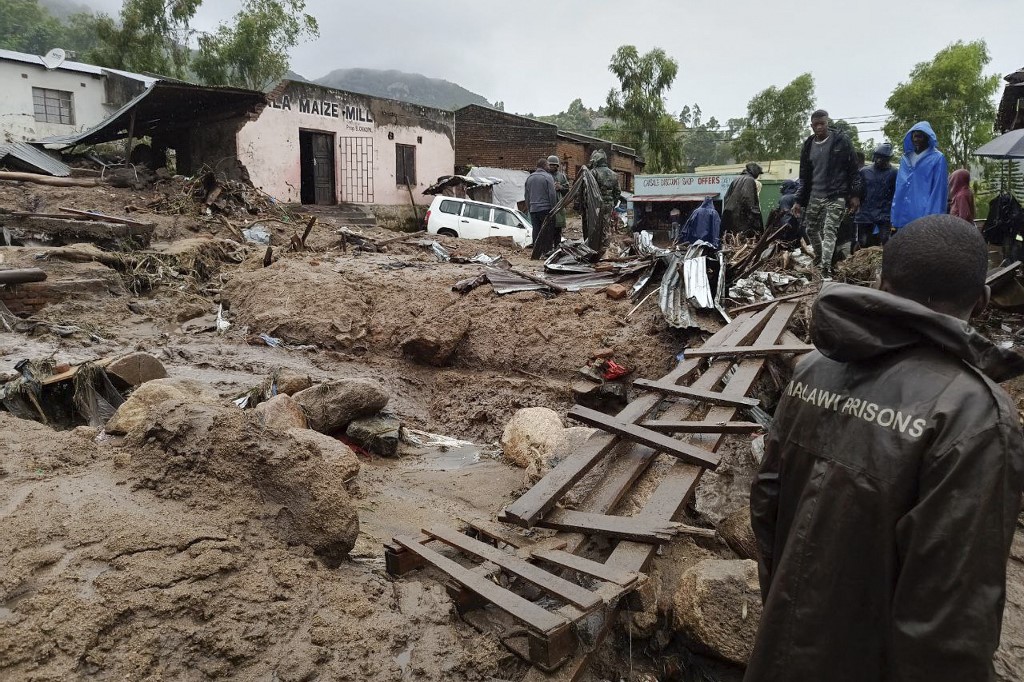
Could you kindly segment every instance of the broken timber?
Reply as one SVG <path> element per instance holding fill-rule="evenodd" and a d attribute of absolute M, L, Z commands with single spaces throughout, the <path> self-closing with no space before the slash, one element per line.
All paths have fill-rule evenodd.
<path fill-rule="evenodd" d="M 684 352 L 691 357 L 711 357 L 733 355 L 760 356 L 779 355 L 799 353 L 805 353 L 815 350 L 814 345 L 802 344 L 793 344 L 791 345 L 769 345 L 747 346 L 723 346 L 712 348 L 703 347 L 694 349 L 688 349 Z"/>
<path fill-rule="evenodd" d="M 751 433 L 761 428 L 755 423 L 734 421 L 738 410 L 757 402 L 745 397 L 767 361 L 762 357 L 724 355 L 720 348 L 757 348 L 793 342 L 783 336 L 798 303 L 772 304 L 759 313 L 743 313 L 705 343 L 712 360 L 689 354 L 675 369 L 614 416 L 575 406 L 568 416 L 602 429 L 505 510 L 499 520 L 521 526 L 554 528 L 558 534 L 535 544 L 481 521 L 469 524 L 484 537 L 509 548 L 498 548 L 445 528 L 431 528 L 418 537 L 400 537 L 385 546 L 389 574 L 401 575 L 429 562 L 461 586 L 453 594 L 460 610 L 492 604 L 526 626 L 527 648 L 507 642 L 509 647 L 535 665 L 526 680 L 577 680 L 601 645 L 624 605 L 622 598 L 644 581 L 643 573 L 660 545 L 680 533 L 712 539 L 715 530 L 682 525 L 675 520 L 691 497 L 704 470 L 718 464 L 717 450 L 726 433 Z M 677 458 L 639 513 L 627 518 L 612 513 L 660 451 Z M 608 465 L 604 477 L 575 510 L 554 509 L 561 499 L 587 472 L 606 457 Z M 510 574 L 565 604 L 549 608 L 494 583 L 498 572 Z M 578 555 L 595 535 L 615 543 L 611 554 L 604 563 Z M 438 541 L 483 563 L 469 569 L 425 545 Z M 590 591 L 564 577 L 572 574 L 597 582 Z M 655 412 L 670 394 L 664 415 Z M 668 433 L 684 434 L 679 439 L 668 437 Z M 536 597 L 537 590 L 524 593 Z"/>
<path fill-rule="evenodd" d="M 759 406 L 759 400 L 745 397 L 731 396 L 718 392 L 710 391 L 671 384 L 667 384 L 652 380 L 644 379 L 638 379 L 634 381 L 634 385 L 672 395 L 717 405 L 748 408 Z"/>

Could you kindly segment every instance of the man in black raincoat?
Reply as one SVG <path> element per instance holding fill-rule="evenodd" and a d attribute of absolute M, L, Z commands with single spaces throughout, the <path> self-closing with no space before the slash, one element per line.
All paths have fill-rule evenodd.
<path fill-rule="evenodd" d="M 757 540 L 764 609 L 744 682 L 990 682 L 995 679 L 992 656 L 998 646 L 1005 595 L 1006 566 L 1024 487 L 1024 441 L 1015 404 L 996 383 L 1024 373 L 1024 356 L 990 343 L 966 322 L 988 302 L 986 246 L 975 227 L 950 215 L 931 215 L 912 222 L 890 239 L 883 257 L 881 290 L 837 284 L 825 285 L 814 307 L 811 337 L 817 349 L 800 362 L 779 404 L 750 500 L 752 525 Z"/>

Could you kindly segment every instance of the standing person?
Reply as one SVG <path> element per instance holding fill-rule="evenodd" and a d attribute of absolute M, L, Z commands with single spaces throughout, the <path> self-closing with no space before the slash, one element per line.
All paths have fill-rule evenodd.
<path fill-rule="evenodd" d="M 958 169 L 951 174 L 948 183 L 948 189 L 949 213 L 973 224 L 975 217 L 975 199 L 970 184 L 971 179 L 969 171 L 965 169 Z"/>
<path fill-rule="evenodd" d="M 713 196 L 706 196 L 699 207 L 691 213 L 682 229 L 678 233 L 673 243 L 685 243 L 692 244 L 698 241 L 703 241 L 709 243 L 716 249 L 720 248 L 720 237 L 721 219 L 713 204 Z"/>
<path fill-rule="evenodd" d="M 527 178 L 525 185 L 525 203 L 530 214 L 534 243 L 534 257 L 544 255 L 558 244 L 554 240 L 555 228 L 553 219 L 548 221 L 549 225 L 544 224 L 558 199 L 554 179 L 548 169 L 548 162 L 546 158 L 540 158 L 537 163 L 535 171 Z"/>
<path fill-rule="evenodd" d="M 823 110 L 817 110 L 811 116 L 812 135 L 805 140 L 801 151 L 800 166 L 801 189 L 792 212 L 799 218 L 805 207 L 804 225 L 815 254 L 815 265 L 820 268 L 823 279 L 832 280 L 832 263 L 840 225 L 848 205 L 855 213 L 859 209 L 861 186 L 854 149 L 848 137 L 840 131 L 829 127 L 829 114 Z"/>
<path fill-rule="evenodd" d="M 569 191 L 571 186 L 566 174 L 561 169 L 560 159 L 555 155 L 548 156 L 548 169 L 552 176 L 555 183 L 556 192 L 560 201 Z M 556 229 L 554 240 L 554 244 L 557 245 L 561 243 L 563 234 L 566 224 L 566 216 L 564 207 L 555 214 L 554 221 Z"/>
<path fill-rule="evenodd" d="M 814 305 L 810 334 L 817 350 L 802 358 L 777 407 L 761 468 L 752 486 L 750 504 L 764 607 L 744 682 L 992 682 L 1005 596 L 1006 567 L 1024 488 L 1024 441 L 1015 402 L 996 383 L 1024 373 L 1024 356 L 994 345 L 966 322 L 988 303 L 986 245 L 974 226 L 946 214 L 916 220 L 891 238 L 883 253 L 880 290 L 844 284 L 826 285 Z"/>
<path fill-rule="evenodd" d="M 861 207 L 855 216 L 858 242 L 861 248 L 872 246 L 884 246 L 889 238 L 892 226 L 891 213 L 896 184 L 897 172 L 891 165 L 892 147 L 890 143 L 883 143 L 874 149 L 871 166 L 860 169 L 864 196 Z"/>
<path fill-rule="evenodd" d="M 914 125 L 906 134 L 903 141 L 904 153 L 900 161 L 891 216 L 892 226 L 898 230 L 918 218 L 929 215 L 946 213 L 948 192 L 947 163 L 945 157 L 937 148 L 937 137 L 927 120 Z"/>
<path fill-rule="evenodd" d="M 744 169 L 741 173 L 729 186 L 723 199 L 722 230 L 726 232 L 749 233 L 756 233 L 763 230 L 763 221 L 759 201 L 759 192 L 757 179 L 763 172 L 759 165 L 751 162 L 746 164 Z"/>
<path fill-rule="evenodd" d="M 589 246 L 597 252 L 608 252 L 614 240 L 616 228 L 614 210 L 621 197 L 618 175 L 608 165 L 607 153 L 601 149 L 596 149 L 591 156 L 589 167 L 597 182 L 601 195 L 601 203 L 596 226 L 585 225 L 585 235 Z"/>
<path fill-rule="evenodd" d="M 670 228 L 669 233 L 670 242 L 674 244 L 679 241 L 680 234 L 682 225 L 681 220 L 681 212 L 678 206 L 673 206 L 669 213 Z"/>

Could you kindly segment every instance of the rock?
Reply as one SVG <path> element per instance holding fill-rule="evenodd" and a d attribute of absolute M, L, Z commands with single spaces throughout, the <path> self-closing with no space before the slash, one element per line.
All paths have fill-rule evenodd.
<path fill-rule="evenodd" d="M 344 482 L 357 475 L 361 467 L 358 457 L 350 447 L 335 438 L 304 428 L 297 428 L 286 431 L 288 438 L 298 447 L 307 449 L 311 455 L 323 457 L 331 468 L 330 474 L 332 479 L 338 482 Z"/>
<path fill-rule="evenodd" d="M 282 393 L 256 406 L 254 413 L 264 426 L 283 432 L 292 429 L 306 429 L 308 425 L 305 415 L 301 407 L 289 396 Z"/>
<path fill-rule="evenodd" d="M 351 422 L 346 429 L 347 437 L 366 450 L 385 457 L 394 457 L 398 456 L 401 422 L 392 415 L 379 414 L 374 416 L 357 419 Z"/>
<path fill-rule="evenodd" d="M 540 407 L 519 409 L 507 424 L 501 438 L 501 443 L 506 458 L 518 466 L 525 468 L 535 464 L 539 460 L 547 459 L 555 450 L 564 437 L 565 429 L 559 416 L 553 409 Z"/>
<path fill-rule="evenodd" d="M 619 284 L 612 284 L 605 289 L 605 293 L 609 299 L 618 300 L 625 298 L 629 292 L 629 290 L 625 285 Z"/>
<path fill-rule="evenodd" d="M 555 446 L 550 452 L 538 451 L 535 458 L 526 468 L 527 478 L 532 481 L 538 480 L 547 474 L 569 455 L 581 447 L 597 429 L 587 427 L 570 427 L 562 429 L 562 433 Z"/>
<path fill-rule="evenodd" d="M 575 401 L 580 405 L 603 412 L 616 413 L 625 407 L 628 402 L 628 385 L 616 381 L 597 383 L 587 380 L 581 380 L 573 383 L 572 388 Z"/>
<path fill-rule="evenodd" d="M 341 379 L 328 382 L 300 391 L 292 397 L 302 408 L 307 417 L 309 428 L 329 435 L 345 427 L 355 419 L 380 412 L 388 403 L 389 395 L 379 383 L 370 379 Z"/>
<path fill-rule="evenodd" d="M 114 434 L 125 434 L 134 429 L 143 426 L 149 421 L 159 405 L 169 400 L 193 401 L 203 403 L 213 403 L 216 399 L 201 383 L 186 379 L 166 378 L 148 381 L 135 390 L 130 396 L 117 410 L 105 426 L 106 432 Z"/>
<path fill-rule="evenodd" d="M 757 546 L 751 525 L 750 511 L 748 506 L 743 506 L 727 516 L 718 524 L 717 529 L 730 548 L 741 558 L 757 560 Z"/>
<path fill-rule="evenodd" d="M 725 560 L 709 559 L 692 566 L 683 575 L 673 601 L 674 609 L 673 622 L 675 629 L 684 633 L 704 646 L 714 655 L 739 665 L 745 665 L 751 653 L 761 613 L 761 603 L 756 562 L 748 560 Z"/>
<path fill-rule="evenodd" d="M 150 354 L 137 352 L 115 360 L 105 367 L 105 371 L 110 375 L 124 382 L 127 386 L 136 387 L 153 380 L 166 378 L 168 374 L 161 362 Z"/>
<path fill-rule="evenodd" d="M 462 314 L 451 319 L 439 320 L 432 324 L 427 324 L 419 328 L 414 335 L 403 341 L 401 345 L 403 354 L 417 363 L 440 367 L 450 365 L 452 361 L 458 346 L 468 334 L 470 329 L 470 319 Z"/>
<path fill-rule="evenodd" d="M 313 383 L 311 379 L 308 375 L 299 373 L 288 369 L 280 369 L 275 376 L 278 393 L 292 396 L 301 391 L 311 387 Z"/>

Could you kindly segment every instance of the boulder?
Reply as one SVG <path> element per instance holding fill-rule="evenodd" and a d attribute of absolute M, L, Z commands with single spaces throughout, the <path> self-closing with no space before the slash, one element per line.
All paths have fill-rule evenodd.
<path fill-rule="evenodd" d="M 105 371 L 110 375 L 121 381 L 127 386 L 136 387 L 153 380 L 166 378 L 168 375 L 166 369 L 158 359 L 147 353 L 137 352 L 114 360 L 105 367 Z"/>
<path fill-rule="evenodd" d="M 379 383 L 370 379 L 339 379 L 308 388 L 297 393 L 292 397 L 302 408 L 307 418 L 309 428 L 325 434 L 331 434 L 345 427 L 355 419 L 375 414 L 383 409 L 388 403 L 389 395 Z"/>
<path fill-rule="evenodd" d="M 418 363 L 433 366 L 447 366 L 451 364 L 457 347 L 468 334 L 470 329 L 470 321 L 467 316 L 458 315 L 450 319 L 438 320 L 418 328 L 415 334 L 404 340 L 401 345 L 403 354 Z"/>
<path fill-rule="evenodd" d="M 534 459 L 526 468 L 527 480 L 536 481 L 546 475 L 569 455 L 578 449 L 595 433 L 596 429 L 588 427 L 571 427 L 562 429 L 561 436 L 554 447 L 550 452 L 538 451 Z"/>
<path fill-rule="evenodd" d="M 293 444 L 293 450 L 298 448 L 307 450 L 310 456 L 322 457 L 329 466 L 329 478 L 336 482 L 345 482 L 357 475 L 361 467 L 358 457 L 352 449 L 337 439 L 305 428 L 288 429 L 286 434 Z"/>
<path fill-rule="evenodd" d="M 311 387 L 313 383 L 309 375 L 300 373 L 286 369 L 282 369 L 275 374 L 278 393 L 292 396 L 301 391 Z"/>
<path fill-rule="evenodd" d="M 358 445 L 370 452 L 386 457 L 398 457 L 401 423 L 398 419 L 391 415 L 385 414 L 378 414 L 354 420 L 346 428 L 346 436 Z"/>
<path fill-rule="evenodd" d="M 209 393 L 204 385 L 192 380 L 176 378 L 166 378 L 148 381 L 135 390 L 130 396 L 117 410 L 104 427 L 107 432 L 113 434 L 125 434 L 134 429 L 145 425 L 153 415 L 159 405 L 169 400 L 188 401 L 210 404 L 216 402 L 216 397 Z"/>
<path fill-rule="evenodd" d="M 554 410 L 542 407 L 532 407 L 518 410 L 507 424 L 501 438 L 501 444 L 506 458 L 519 467 L 525 468 L 549 458 L 564 438 L 565 429 L 559 416 Z"/>
<path fill-rule="evenodd" d="M 739 665 L 745 665 L 751 653 L 761 613 L 761 603 L 756 562 L 748 560 L 729 560 L 707 559 L 689 568 L 683 575 L 673 600 L 674 611 L 673 624 L 676 629 L 705 647 L 712 655 Z"/>
<path fill-rule="evenodd" d="M 282 393 L 256 406 L 253 412 L 263 426 L 283 432 L 292 429 L 306 429 L 308 425 L 305 415 L 301 407 L 288 395 Z"/>
<path fill-rule="evenodd" d="M 717 530 L 728 545 L 740 558 L 757 560 L 757 546 L 751 525 L 751 520 L 749 506 L 743 506 L 727 516 L 717 525 Z"/>

